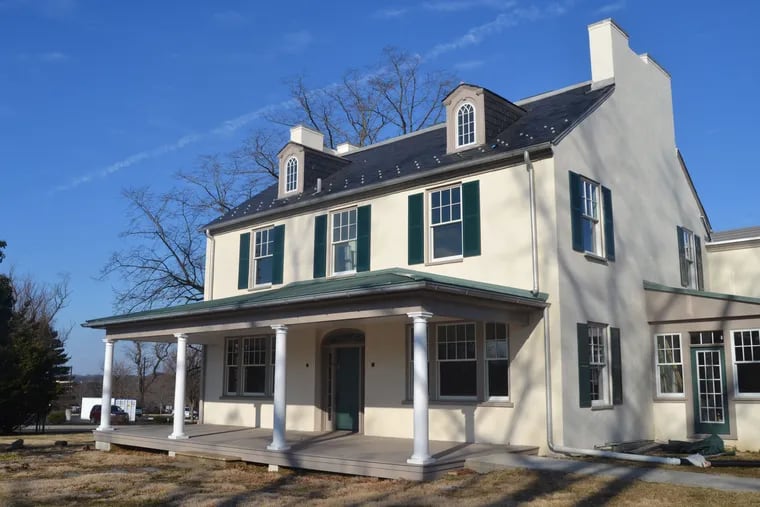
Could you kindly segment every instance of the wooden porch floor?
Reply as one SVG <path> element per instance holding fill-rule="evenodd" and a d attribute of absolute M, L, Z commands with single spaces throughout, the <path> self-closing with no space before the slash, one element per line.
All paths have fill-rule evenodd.
<path fill-rule="evenodd" d="M 192 453 L 238 459 L 246 462 L 320 471 L 387 478 L 400 478 L 412 480 L 427 480 L 435 478 L 451 470 L 462 468 L 466 459 L 480 456 L 509 453 L 537 454 L 537 447 L 499 445 L 438 441 L 430 441 L 431 454 L 437 460 L 431 464 L 421 466 L 406 464 L 406 459 L 411 455 L 413 444 L 412 439 L 374 437 L 345 432 L 305 432 L 287 431 L 286 438 L 291 448 L 286 451 L 272 451 L 265 449 L 271 440 L 271 429 L 199 424 L 186 426 L 185 431 L 189 438 L 181 440 L 167 439 L 172 427 L 164 425 L 118 426 L 114 431 L 104 432 L 94 430 L 94 435 L 96 442 L 159 450 L 178 453 Z"/>

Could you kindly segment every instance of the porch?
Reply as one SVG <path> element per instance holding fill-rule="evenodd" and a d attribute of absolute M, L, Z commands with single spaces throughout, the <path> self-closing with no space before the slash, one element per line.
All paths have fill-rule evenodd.
<path fill-rule="evenodd" d="M 291 448 L 284 451 L 267 450 L 272 438 L 272 431 L 267 429 L 233 426 L 200 424 L 185 426 L 186 439 L 169 439 L 170 428 L 162 425 L 124 426 L 111 431 L 93 431 L 98 446 L 107 448 L 112 444 L 179 453 L 211 455 L 254 463 L 317 471 L 409 480 L 431 480 L 451 470 L 462 469 L 467 458 L 513 453 L 537 455 L 538 447 L 454 442 L 430 440 L 430 452 L 435 461 L 422 465 L 407 463 L 409 451 L 412 447 L 412 439 L 376 437 L 341 431 L 329 432 L 308 432 L 286 431 L 286 439 Z"/>

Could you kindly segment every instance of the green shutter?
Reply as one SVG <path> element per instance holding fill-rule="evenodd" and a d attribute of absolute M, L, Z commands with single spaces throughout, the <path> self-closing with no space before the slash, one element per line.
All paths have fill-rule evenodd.
<path fill-rule="evenodd" d="M 371 233 L 371 205 L 358 207 L 357 212 L 357 264 L 356 268 L 357 272 L 370 271 Z"/>
<path fill-rule="evenodd" d="M 611 373 L 612 379 L 612 399 L 614 405 L 621 405 L 623 401 L 622 364 L 621 355 L 621 350 L 620 329 L 612 327 L 610 331 Z"/>
<path fill-rule="evenodd" d="M 420 264 L 424 262 L 424 202 L 423 193 L 410 195 L 408 198 L 408 265 Z"/>
<path fill-rule="evenodd" d="M 603 211 L 604 225 L 604 242 L 606 258 L 611 261 L 615 261 L 615 243 L 614 234 L 613 213 L 611 192 L 609 188 L 602 186 Z"/>
<path fill-rule="evenodd" d="M 684 287 L 688 287 L 689 283 L 689 268 L 688 263 L 686 259 L 684 237 L 684 229 L 677 225 L 678 249 L 680 269 L 681 285 Z"/>
<path fill-rule="evenodd" d="M 579 375 L 579 393 L 580 407 L 591 407 L 591 403 L 590 384 L 591 380 L 590 365 L 590 350 L 588 330 L 587 324 L 583 323 L 577 323 L 577 330 L 578 359 Z"/>
<path fill-rule="evenodd" d="M 462 184 L 463 230 L 463 256 L 465 257 L 481 255 L 480 207 L 479 188 L 479 181 L 474 181 Z"/>
<path fill-rule="evenodd" d="M 698 290 L 704 290 L 704 277 L 703 270 L 702 257 L 701 238 L 696 234 L 694 235 L 695 249 L 695 258 L 697 274 L 697 286 Z"/>
<path fill-rule="evenodd" d="M 272 280 L 272 284 L 283 284 L 284 253 L 284 249 L 285 225 L 274 226 L 272 231 L 273 239 Z"/>
<path fill-rule="evenodd" d="M 582 224 L 582 210 L 581 179 L 579 175 L 569 170 L 569 185 L 570 195 L 571 217 L 571 224 L 572 246 L 574 251 L 584 252 Z"/>
<path fill-rule="evenodd" d="M 321 278 L 325 277 L 326 271 L 327 237 L 327 214 L 323 215 L 315 216 L 314 251 L 313 278 Z"/>
<path fill-rule="evenodd" d="M 239 250 L 239 261 L 238 284 L 238 289 L 247 289 L 249 281 L 250 257 L 250 252 L 251 234 L 248 232 L 240 235 Z"/>

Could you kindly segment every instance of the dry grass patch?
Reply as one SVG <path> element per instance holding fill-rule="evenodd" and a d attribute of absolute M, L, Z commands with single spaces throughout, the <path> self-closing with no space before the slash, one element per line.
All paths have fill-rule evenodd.
<path fill-rule="evenodd" d="M 278 473 L 268 473 L 266 467 L 241 463 L 227 463 L 187 457 L 169 458 L 166 454 L 120 449 L 107 453 L 91 450 L 91 434 L 74 444 L 70 435 L 49 435 L 25 439 L 30 448 L 0 454 L 0 505 L 18 506 L 45 505 L 65 506 L 101 504 L 120 505 L 182 505 L 197 506 L 236 505 L 467 505 L 513 505 L 527 503 L 534 505 L 713 505 L 717 503 L 733 505 L 760 505 L 760 495 L 639 482 L 635 478 L 642 469 L 632 468 L 630 476 L 620 479 L 581 476 L 525 470 L 508 470 L 481 475 L 464 472 L 426 483 L 285 470 Z M 59 439 L 69 440 L 69 447 L 53 447 L 52 443 Z M 1 437 L 0 444 L 14 440 Z"/>

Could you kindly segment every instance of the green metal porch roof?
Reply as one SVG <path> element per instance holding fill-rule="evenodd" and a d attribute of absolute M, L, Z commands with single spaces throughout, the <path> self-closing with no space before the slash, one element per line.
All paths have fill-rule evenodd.
<path fill-rule="evenodd" d="M 726 293 L 720 293 L 701 290 L 677 287 L 672 287 L 644 280 L 643 285 L 645 290 L 701 297 L 726 301 L 733 301 L 743 303 L 756 304 L 760 304 L 760 298 L 730 294 Z"/>
<path fill-rule="evenodd" d="M 243 295 L 163 308 L 87 320 L 82 326 L 92 328 L 104 328 L 114 325 L 190 316 L 291 304 L 333 300 L 407 290 L 435 290 L 451 294 L 470 295 L 502 300 L 534 307 L 545 307 L 548 294 L 542 293 L 534 294 L 528 290 L 399 268 L 359 273 L 349 276 L 294 282 L 280 288 L 253 292 Z"/>

